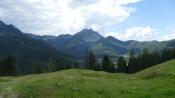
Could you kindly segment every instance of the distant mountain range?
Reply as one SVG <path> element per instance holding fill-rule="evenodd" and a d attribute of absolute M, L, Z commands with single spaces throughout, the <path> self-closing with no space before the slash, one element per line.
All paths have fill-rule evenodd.
<path fill-rule="evenodd" d="M 27 59 L 20 62 L 22 63 L 31 65 L 30 64 L 30 60 L 34 60 L 39 62 L 46 61 L 46 62 L 51 58 L 58 58 L 66 60 L 73 58 L 73 57 L 79 59 L 83 59 L 85 53 L 87 49 L 91 49 L 95 54 L 97 57 L 101 57 L 107 54 L 111 56 L 112 57 L 116 57 L 120 55 L 124 55 L 129 53 L 130 50 L 134 50 L 137 54 L 141 51 L 146 48 L 150 50 L 151 51 L 159 51 L 166 47 L 175 47 L 175 40 L 165 41 L 155 41 L 141 42 L 132 40 L 128 41 L 122 41 L 115 38 L 111 36 L 105 37 L 104 37 L 97 32 L 91 29 L 85 29 L 73 35 L 67 34 L 56 36 L 40 36 L 21 32 L 21 31 L 14 26 L 12 25 L 7 25 L 1 21 L 0 22 L 0 57 L 3 57 L 13 53 L 14 54 L 18 56 L 18 58 Z"/>
<path fill-rule="evenodd" d="M 134 52 L 137 53 L 141 52 L 143 49 L 147 48 L 150 51 L 159 51 L 165 48 L 166 47 L 175 47 L 175 40 L 165 41 L 149 41 L 141 42 L 132 40 L 126 41 L 122 41 L 115 38 L 111 36 L 106 37 L 106 38 L 102 36 L 97 32 L 91 29 L 85 29 L 79 32 L 74 35 L 64 34 L 66 35 L 52 36 L 40 36 L 29 34 L 31 38 L 36 39 L 42 40 L 49 44 L 54 48 L 63 53 L 69 54 L 70 55 L 78 59 L 79 59 L 83 58 L 85 53 L 87 49 L 91 49 L 96 55 L 97 57 L 101 57 L 107 54 L 113 57 L 118 57 L 116 56 L 128 54 L 130 50 L 136 51 Z"/>

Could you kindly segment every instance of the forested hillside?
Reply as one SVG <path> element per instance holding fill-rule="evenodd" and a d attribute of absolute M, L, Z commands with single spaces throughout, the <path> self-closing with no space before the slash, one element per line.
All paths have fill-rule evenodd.
<path fill-rule="evenodd" d="M 33 39 L 29 37 L 14 26 L 12 25 L 7 25 L 1 21 L 0 22 L 0 59 L 3 59 L 7 57 L 8 56 L 12 55 L 16 57 L 17 72 L 18 70 L 20 74 L 21 73 L 37 73 L 38 71 L 42 71 L 42 72 L 46 71 L 46 67 L 47 67 L 49 63 L 53 63 L 56 62 L 59 69 L 59 65 L 61 65 L 72 64 L 68 62 L 72 62 L 71 58 L 68 56 L 61 53 L 54 49 L 44 42 L 40 40 Z"/>

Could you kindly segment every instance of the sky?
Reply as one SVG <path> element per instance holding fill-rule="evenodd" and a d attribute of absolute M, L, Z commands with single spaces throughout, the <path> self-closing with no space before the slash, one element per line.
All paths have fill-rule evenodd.
<path fill-rule="evenodd" d="M 1 20 L 8 24 L 12 24 L 26 33 L 32 33 L 38 35 L 54 35 L 56 36 L 62 34 L 74 34 L 84 29 L 93 29 L 98 32 L 102 35 L 106 37 L 107 36 L 113 36 L 116 38 L 124 41 L 129 40 L 147 41 L 158 40 L 162 41 L 165 40 L 175 39 L 175 0 L 0 0 L 0 20 Z"/>

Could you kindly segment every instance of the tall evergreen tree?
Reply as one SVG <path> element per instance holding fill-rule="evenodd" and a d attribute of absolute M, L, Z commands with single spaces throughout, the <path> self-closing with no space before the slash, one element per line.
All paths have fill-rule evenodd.
<path fill-rule="evenodd" d="M 155 51 L 155 52 L 152 53 L 151 56 L 152 54 L 151 61 L 152 59 L 152 64 L 150 65 L 156 65 L 160 63 L 161 63 L 161 58 L 159 53 Z"/>
<path fill-rule="evenodd" d="M 117 66 L 117 71 L 123 73 L 128 73 L 128 70 L 126 62 L 122 56 L 121 55 L 118 59 Z"/>
<path fill-rule="evenodd" d="M 90 51 L 89 54 L 89 69 L 90 69 L 94 70 L 96 66 L 96 59 L 92 51 Z"/>
<path fill-rule="evenodd" d="M 3 74 L 3 70 L 2 61 L 0 59 L 0 76 L 4 75 Z"/>
<path fill-rule="evenodd" d="M 143 52 L 142 57 L 142 62 L 143 60 L 142 64 L 143 68 L 144 69 L 148 67 L 150 67 L 151 54 L 148 52 L 148 49 L 144 49 Z"/>
<path fill-rule="evenodd" d="M 85 61 L 84 61 L 86 66 L 87 66 L 88 69 L 95 70 L 100 69 L 96 67 L 99 67 L 95 56 L 91 50 L 88 50 L 85 56 Z"/>
<path fill-rule="evenodd" d="M 88 68 L 89 66 L 89 50 L 88 48 L 85 52 L 84 59 L 84 64 L 85 68 Z"/>
<path fill-rule="evenodd" d="M 135 73 L 137 69 L 137 60 L 135 56 L 134 57 L 134 52 L 131 50 L 129 59 L 128 64 L 128 72 L 131 73 Z"/>
<path fill-rule="evenodd" d="M 112 64 L 111 60 L 110 59 L 107 55 L 105 55 L 102 62 L 102 67 L 103 71 L 111 72 Z"/>

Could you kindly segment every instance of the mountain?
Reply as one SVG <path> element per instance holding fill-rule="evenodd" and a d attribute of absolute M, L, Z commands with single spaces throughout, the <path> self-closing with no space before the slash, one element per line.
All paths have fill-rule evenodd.
<path fill-rule="evenodd" d="M 105 55 L 106 54 L 110 54 L 108 55 L 114 56 L 118 55 L 123 54 L 128 50 L 124 48 L 123 47 L 114 45 L 112 40 L 110 41 L 102 36 L 97 32 L 91 29 L 85 29 L 79 32 L 74 35 L 61 35 L 57 37 L 53 38 L 52 38 L 45 40 L 45 38 L 43 35 L 43 40 L 45 41 L 56 49 L 64 53 L 66 53 L 76 58 L 81 59 L 84 57 L 85 52 L 89 49 L 93 50 L 97 57 L 101 57 Z M 41 36 L 40 37 L 41 39 Z"/>
<path fill-rule="evenodd" d="M 96 55 L 96 56 L 100 58 L 107 54 L 113 57 L 118 57 L 116 56 L 128 54 L 131 49 L 137 53 L 141 52 L 142 50 L 146 48 L 151 51 L 159 51 L 166 47 L 175 47 L 175 42 L 174 40 L 170 41 L 166 41 L 162 42 L 156 41 L 141 42 L 132 40 L 126 41 L 122 41 L 115 38 L 111 36 L 106 37 L 106 38 L 102 36 L 97 32 L 91 29 L 85 29 L 73 35 L 65 34 L 67 35 L 61 35 L 56 37 L 52 36 L 41 36 L 37 37 L 36 35 L 32 35 L 36 37 L 33 37 L 33 38 L 42 40 L 46 42 L 54 48 L 66 54 L 68 54 L 76 58 L 81 59 L 83 58 L 85 53 L 87 49 L 91 49 Z"/>
<path fill-rule="evenodd" d="M 24 71 L 25 69 L 25 73 L 30 73 L 30 70 L 34 67 L 41 65 L 44 67 L 45 66 L 51 61 L 55 60 L 60 61 L 63 63 L 61 64 L 66 64 L 70 62 L 72 62 L 71 61 L 70 57 L 59 52 L 48 44 L 41 40 L 35 39 L 32 38 L 28 35 L 24 33 L 14 26 L 12 25 L 7 25 L 1 21 L 0 22 L 0 57 L 1 59 L 7 56 L 12 54 L 16 56 L 17 60 L 17 65 L 19 66 L 19 70 L 23 69 Z M 44 37 L 41 38 L 44 39 Z"/>
<path fill-rule="evenodd" d="M 91 29 L 85 29 L 75 34 L 71 39 L 72 40 L 74 40 L 88 43 L 95 42 L 103 39 L 103 38 L 98 32 L 94 31 Z"/>
<path fill-rule="evenodd" d="M 175 47 L 175 39 L 165 42 L 169 47 Z"/>
<path fill-rule="evenodd" d="M 33 35 L 29 35 L 31 38 L 36 39 L 42 40 L 46 42 L 53 47 L 58 50 L 66 54 L 68 54 L 74 57 L 79 58 L 83 58 L 84 55 L 86 50 L 90 48 L 90 45 L 94 43 L 103 39 L 105 38 L 101 36 L 98 32 L 94 31 L 91 29 L 85 29 L 79 32 L 74 35 L 69 35 L 69 34 L 57 36 L 56 37 L 42 36 Z"/>

